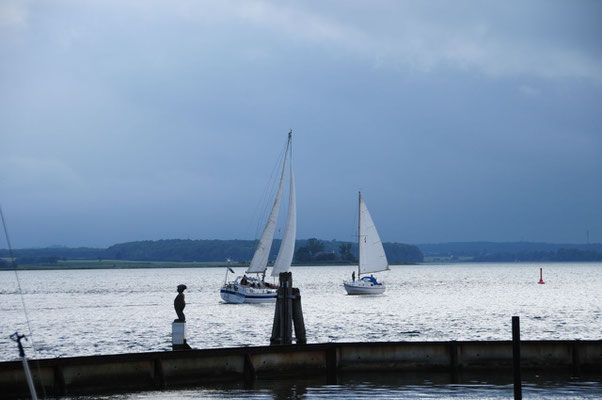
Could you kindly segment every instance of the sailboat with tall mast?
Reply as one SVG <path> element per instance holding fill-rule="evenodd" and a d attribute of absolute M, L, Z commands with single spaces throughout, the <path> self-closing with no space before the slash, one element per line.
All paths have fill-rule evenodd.
<path fill-rule="evenodd" d="M 358 210 L 359 214 L 358 223 L 358 275 L 356 280 L 354 274 L 352 281 L 344 281 L 345 290 L 350 295 L 383 294 L 386 289 L 384 282 L 378 282 L 372 273 L 390 270 L 383 246 L 375 225 L 360 192 L 359 193 L 359 203 Z M 369 276 L 361 277 L 361 275 L 372 274 Z"/>
<path fill-rule="evenodd" d="M 228 266 L 225 281 L 220 291 L 221 298 L 228 303 L 257 303 L 274 302 L 276 298 L 277 287 L 265 281 L 265 277 L 279 213 L 284 185 L 287 160 L 289 164 L 289 192 L 288 211 L 285 229 L 277 257 L 272 268 L 271 276 L 277 276 L 282 272 L 287 272 L 290 268 L 293 259 L 296 236 L 296 208 L 294 175 L 292 161 L 292 129 L 288 135 L 278 190 L 269 216 L 251 262 L 244 275 L 228 282 L 228 272 L 233 272 Z M 255 274 L 255 278 L 251 275 L 246 274 Z"/>

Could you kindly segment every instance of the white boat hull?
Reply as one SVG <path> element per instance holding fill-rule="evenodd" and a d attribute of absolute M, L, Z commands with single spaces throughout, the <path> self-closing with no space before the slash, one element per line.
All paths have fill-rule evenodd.
<path fill-rule="evenodd" d="M 277 291 L 276 289 L 261 288 L 252 288 L 245 286 L 236 284 L 234 285 L 227 285 L 221 288 L 220 293 L 222 299 L 227 303 L 235 304 L 248 303 L 271 303 L 276 301 Z"/>
<path fill-rule="evenodd" d="M 353 282 L 345 281 L 344 284 L 345 289 L 348 295 L 373 295 L 382 294 L 386 291 L 386 287 L 384 283 L 374 284 L 370 282 L 366 282 L 362 280 L 352 281 Z"/>

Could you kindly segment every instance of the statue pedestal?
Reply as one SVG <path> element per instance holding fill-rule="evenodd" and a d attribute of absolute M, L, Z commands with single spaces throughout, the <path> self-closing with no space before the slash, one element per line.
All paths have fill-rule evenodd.
<path fill-rule="evenodd" d="M 187 344 L 186 339 L 186 322 L 172 322 L 172 350 L 184 350 L 192 348 Z"/>

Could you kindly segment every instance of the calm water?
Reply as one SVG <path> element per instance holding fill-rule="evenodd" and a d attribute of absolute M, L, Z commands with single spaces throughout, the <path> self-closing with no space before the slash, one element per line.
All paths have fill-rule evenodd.
<path fill-rule="evenodd" d="M 385 295 L 372 297 L 346 296 L 341 280 L 350 278 L 353 267 L 293 267 L 293 284 L 301 290 L 308 342 L 427 340 L 511 340 L 511 315 L 521 315 L 521 338 L 526 339 L 600 339 L 602 335 L 602 263 L 565 264 L 492 264 L 393 266 L 391 272 L 378 274 L 389 285 Z M 33 358 L 171 350 L 171 321 L 176 317 L 173 307 L 177 284 L 184 283 L 189 287 L 186 293 L 189 343 L 196 348 L 269 345 L 273 315 L 273 304 L 231 305 L 220 302 L 219 289 L 224 279 L 225 269 L 193 269 L 80 270 L 72 271 L 20 271 L 19 276 L 36 349 L 27 348 L 28 355 Z M 2 271 L 0 275 L 0 360 L 14 360 L 18 357 L 16 345 L 7 338 L 14 331 L 29 332 L 14 272 Z M 303 397 L 315 398 L 340 395 L 371 396 L 393 390 L 394 397 L 427 398 L 465 398 L 467 392 L 452 385 L 441 386 L 436 395 L 430 396 L 431 385 L 421 392 L 414 387 L 411 392 L 424 397 L 406 396 L 407 384 L 385 390 L 364 381 L 338 387 L 319 385 L 305 387 Z M 281 398 L 267 389 L 235 392 L 216 389 L 200 389 L 196 391 L 163 392 L 163 396 L 206 398 L 247 397 Z M 476 398 L 508 398 L 507 387 L 491 385 Z M 579 384 L 562 386 L 569 391 L 559 398 L 571 398 L 572 389 L 583 399 Z M 537 285 L 540 266 L 544 268 L 545 285 Z M 598 388 L 597 395 L 602 393 L 599 384 L 586 385 L 586 389 Z M 133 398 L 152 398 L 152 394 L 138 393 Z"/>
<path fill-rule="evenodd" d="M 181 390 L 143 392 L 108 396 L 73 397 L 72 400 L 114 400 L 137 399 L 141 400 L 176 399 L 260 399 L 264 400 L 305 399 L 389 399 L 422 400 L 430 399 L 445 400 L 451 399 L 492 400 L 513 400 L 513 386 L 508 385 L 474 382 L 470 384 L 443 384 L 435 382 L 410 383 L 388 378 L 386 383 L 373 378 L 369 381 L 353 379 L 347 380 L 344 384 L 330 385 L 312 381 L 259 381 L 257 387 L 251 390 L 235 386 L 200 387 Z M 549 383 L 541 384 L 523 384 L 523 399 L 555 399 L 559 400 L 584 399 L 601 399 L 602 387 L 599 383 L 565 383 L 561 385 Z"/>
<path fill-rule="evenodd" d="M 537 285 L 540 264 L 492 264 L 393 266 L 390 272 L 380 274 L 389 287 L 383 296 L 347 296 L 341 282 L 350 276 L 354 267 L 293 267 L 293 284 L 301 290 L 308 342 L 427 340 L 511 340 L 511 315 L 521 315 L 521 338 L 526 339 L 600 339 L 602 335 L 602 263 L 543 265 L 545 285 Z M 186 312 L 190 345 L 199 348 L 269 344 L 273 315 L 273 304 L 233 305 L 221 303 L 219 289 L 224 280 L 224 269 L 196 269 L 78 270 L 72 271 L 20 271 L 19 275 L 37 352 L 28 351 L 32 358 L 170 350 L 171 321 L 176 317 L 173 307 L 177 284 L 186 283 Z M 14 271 L 1 271 L 0 276 L 0 360 L 17 359 L 16 346 L 7 337 L 15 331 L 28 332 Z"/>

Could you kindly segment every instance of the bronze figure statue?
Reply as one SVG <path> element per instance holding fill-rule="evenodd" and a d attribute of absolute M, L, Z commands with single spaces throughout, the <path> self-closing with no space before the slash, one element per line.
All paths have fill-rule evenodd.
<path fill-rule="evenodd" d="M 178 318 L 173 321 L 175 322 L 185 322 L 185 316 L 183 312 L 183 311 L 185 307 L 185 296 L 183 292 L 187 288 L 185 284 L 181 284 L 177 286 L 178 295 L 176 297 L 174 301 L 174 307 L 177 314 Z"/>

